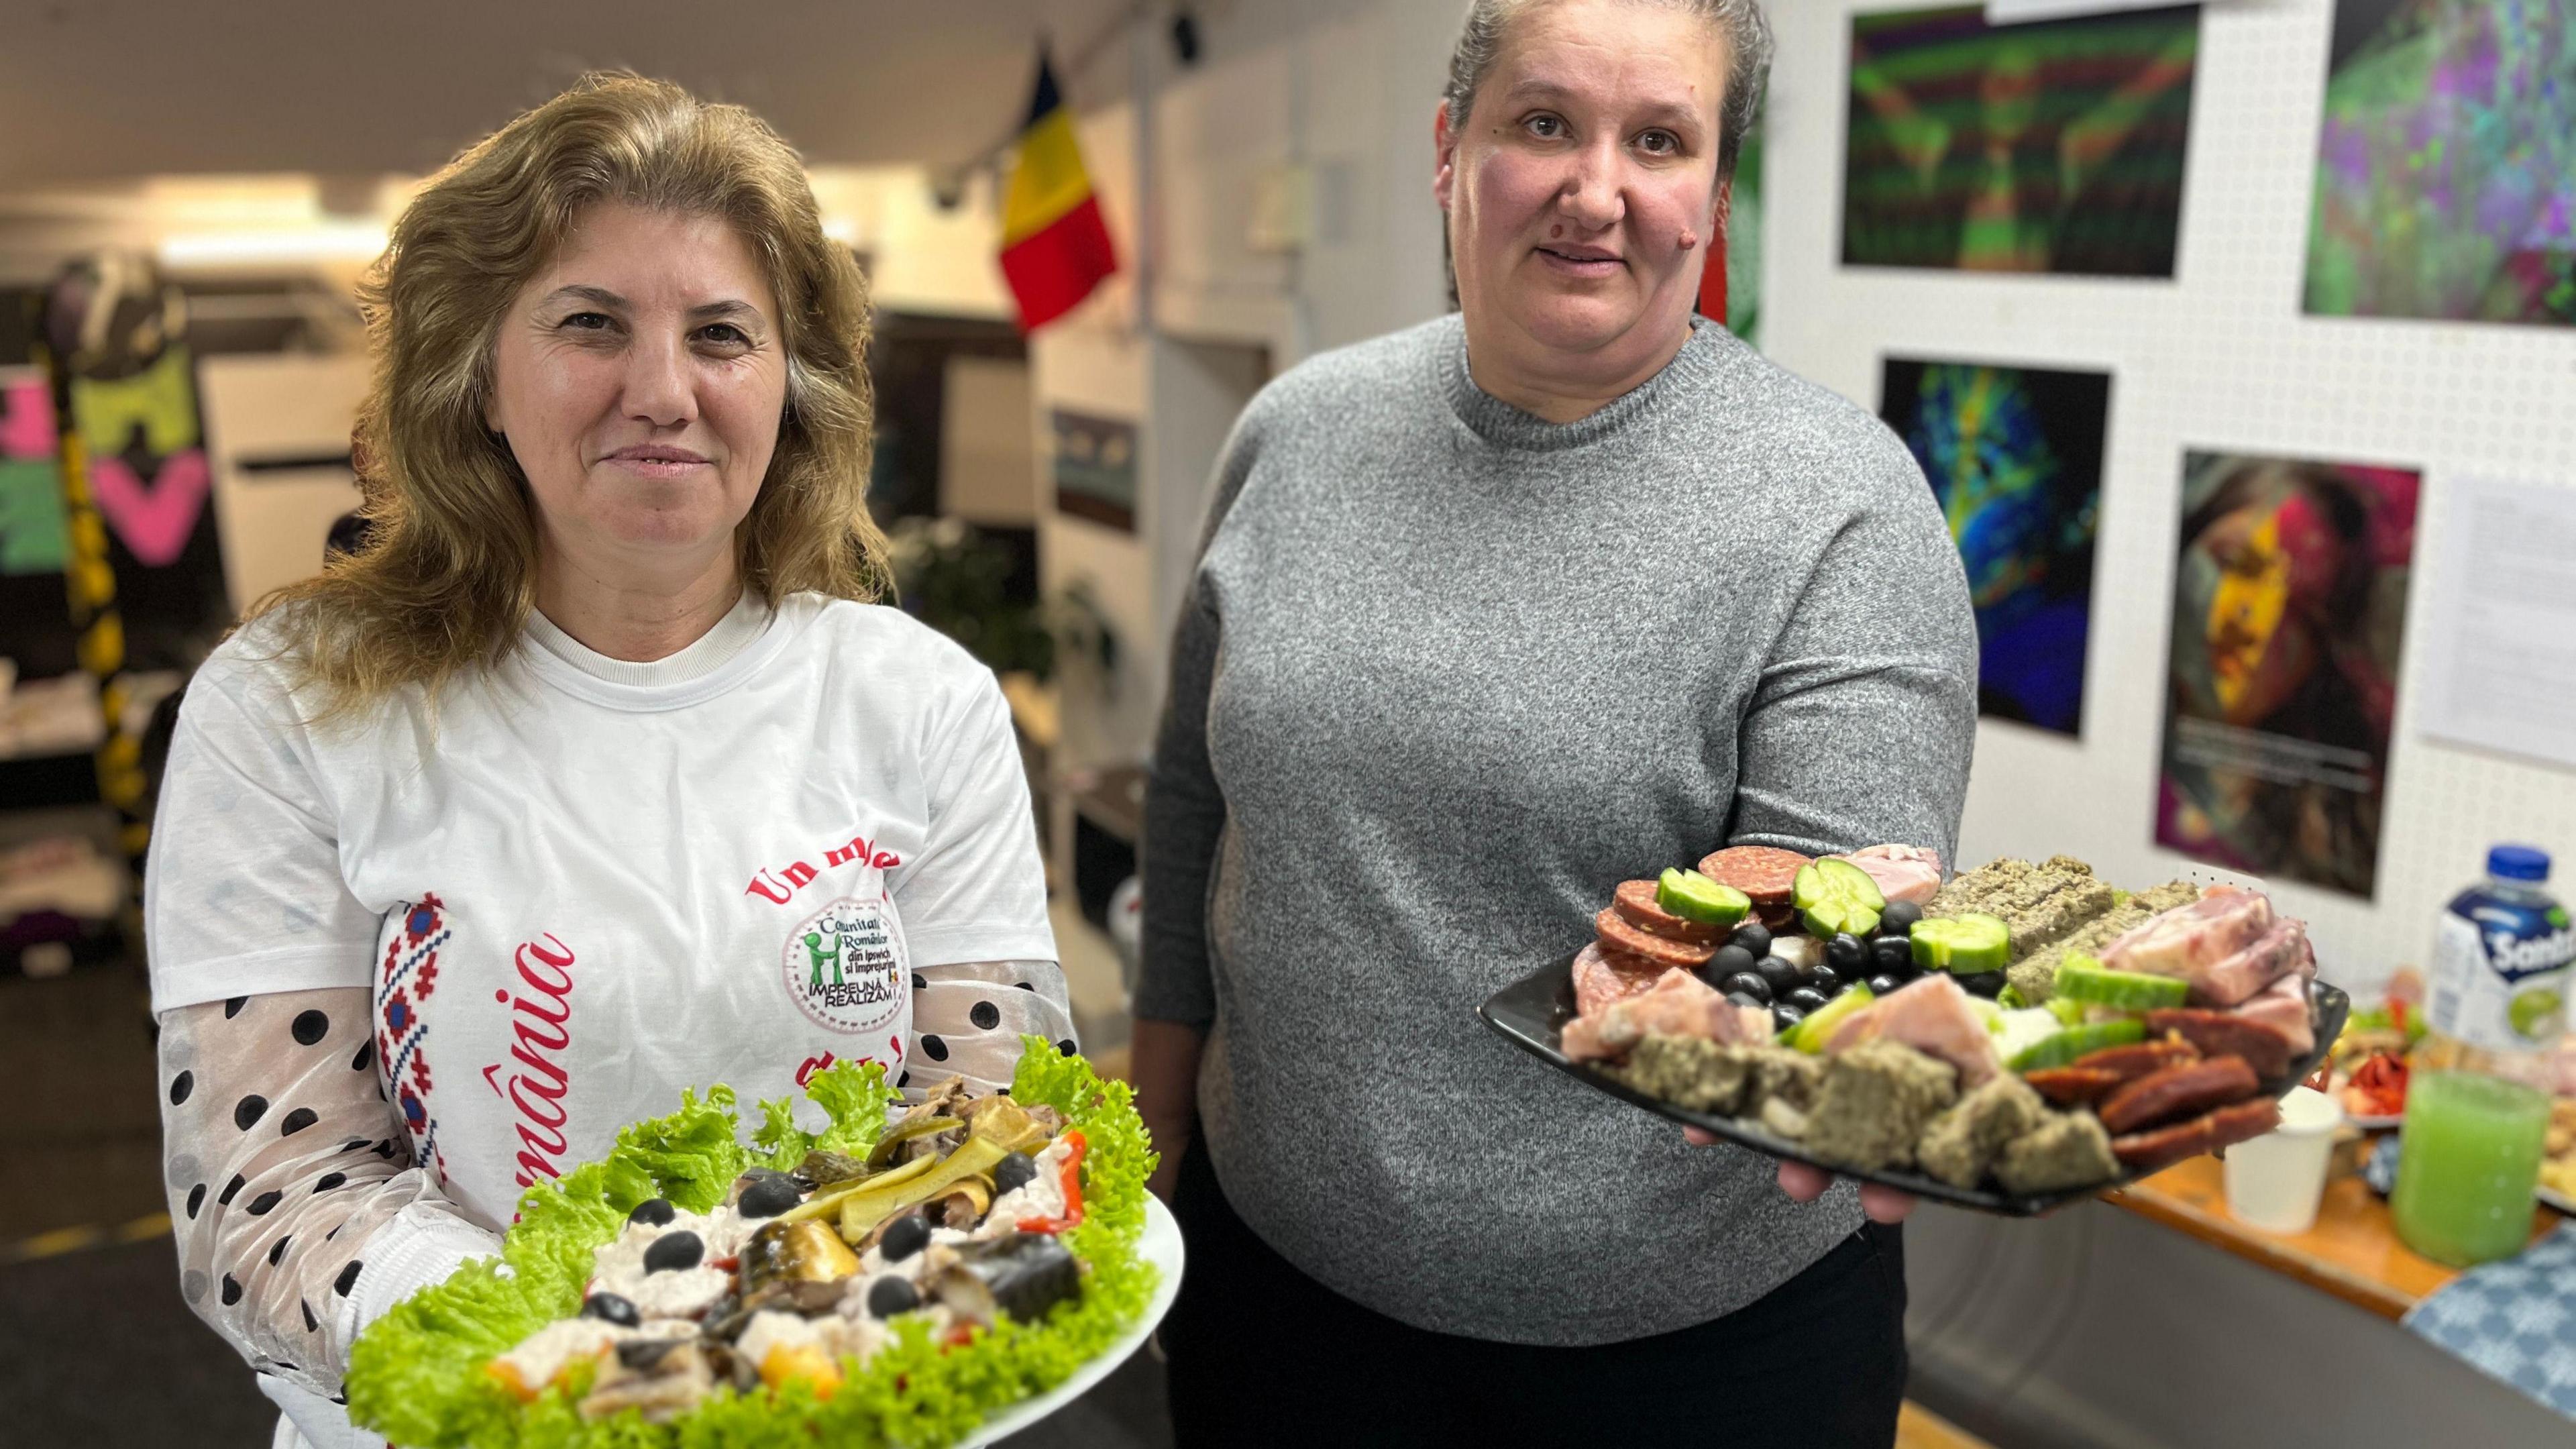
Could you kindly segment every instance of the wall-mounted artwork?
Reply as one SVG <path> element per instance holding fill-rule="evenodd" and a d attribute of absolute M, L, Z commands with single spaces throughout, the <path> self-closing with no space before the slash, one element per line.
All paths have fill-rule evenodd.
<path fill-rule="evenodd" d="M 1966 566 L 1980 639 L 1980 714 L 2080 736 L 2092 582 L 2111 377 L 2107 374 L 1890 358 L 1883 369 L 1881 416 L 1904 438 L 1928 477 Z"/>
<path fill-rule="evenodd" d="M 2173 276 L 2199 37 L 2200 7 L 2189 5 L 2002 26 L 1990 25 L 1981 6 L 1856 15 L 1852 24 L 1842 256 L 1847 265 L 2120 276 Z"/>
<path fill-rule="evenodd" d="M 1135 531 L 1138 456 L 1135 423 L 1056 409 L 1051 414 L 1055 500 L 1057 511 L 1130 533 Z"/>
<path fill-rule="evenodd" d="M 2306 309 L 2309 313 L 2576 325 L 2576 0 L 2339 0 L 2335 13 L 2308 254 Z"/>
<path fill-rule="evenodd" d="M 2230 869 L 2372 897 L 2421 479 L 2416 470 L 2195 451 L 2185 458 L 2156 832 L 2157 844 Z"/>

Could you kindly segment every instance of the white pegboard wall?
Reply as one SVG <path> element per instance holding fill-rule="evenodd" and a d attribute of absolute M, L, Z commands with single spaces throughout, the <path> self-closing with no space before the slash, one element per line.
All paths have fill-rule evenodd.
<path fill-rule="evenodd" d="M 1850 16 L 1906 6 L 1895 0 L 1771 0 L 1780 43 L 1770 106 L 1765 348 L 1777 361 L 1874 409 L 1885 355 L 2107 370 L 2113 374 L 2082 743 L 2000 722 L 1983 726 L 1960 851 L 1966 866 L 2000 855 L 2077 854 L 2120 883 L 2139 886 L 2181 875 L 2190 863 L 2152 844 L 2182 463 L 2186 450 L 2225 450 L 2422 467 L 2424 480 L 2374 902 L 2283 882 L 2274 891 L 2286 910 L 2309 919 L 2328 975 L 2362 986 L 2427 953 L 2440 904 L 2479 873 L 2487 844 L 2528 840 L 2566 859 L 2559 884 L 2576 897 L 2576 772 L 2419 738 L 2414 721 L 2440 645 L 2424 633 L 2452 480 L 2471 476 L 2576 489 L 2576 329 L 2305 316 L 2300 307 L 2333 0 L 2249 0 L 2204 8 L 2176 279 L 2007 277 L 1839 266 Z"/>

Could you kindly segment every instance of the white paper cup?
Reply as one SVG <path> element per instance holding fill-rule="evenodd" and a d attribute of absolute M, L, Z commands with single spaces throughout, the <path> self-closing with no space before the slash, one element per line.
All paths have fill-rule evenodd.
<path fill-rule="evenodd" d="M 2230 1212 L 2240 1222 L 2261 1231 L 2284 1235 L 2302 1233 L 2315 1224 L 2337 1131 L 2345 1117 L 2335 1097 L 2300 1086 L 2283 1097 L 2281 1125 L 2268 1135 L 2227 1147 L 2223 1160 L 2224 1189 Z"/>

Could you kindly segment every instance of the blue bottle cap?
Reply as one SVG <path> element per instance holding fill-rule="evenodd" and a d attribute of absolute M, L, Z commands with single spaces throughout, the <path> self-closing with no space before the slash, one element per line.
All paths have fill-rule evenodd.
<path fill-rule="evenodd" d="M 2488 874 L 2497 878 L 2531 882 L 2545 882 L 2549 875 L 2551 860 L 2546 852 L 2532 847 L 2513 845 L 2498 845 L 2490 849 L 2487 861 Z"/>

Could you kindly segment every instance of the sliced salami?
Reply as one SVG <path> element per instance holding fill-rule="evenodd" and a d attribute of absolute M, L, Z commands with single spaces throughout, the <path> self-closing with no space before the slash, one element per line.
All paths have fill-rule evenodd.
<path fill-rule="evenodd" d="M 2229 1012 L 2187 1007 L 2154 1010 L 2147 1014 L 2147 1029 L 2152 1037 L 2176 1033 L 2208 1057 L 2231 1055 L 2243 1057 L 2259 1078 L 2269 1081 L 2285 1076 L 2292 1053 L 2290 1038 L 2271 1026 Z"/>
<path fill-rule="evenodd" d="M 1677 941 L 1654 935 L 1640 929 L 1621 916 L 1616 909 L 1605 909 L 1596 915 L 1596 930 L 1603 949 L 1622 952 L 1664 968 L 1676 967 L 1695 968 L 1711 961 L 1717 949 L 1714 944 Z"/>
<path fill-rule="evenodd" d="M 1663 909 L 1657 902 L 1658 883 L 1648 880 L 1631 880 L 1618 886 L 1613 907 L 1625 920 L 1650 934 L 1677 941 L 1693 943 L 1710 943 L 1718 940 L 1722 927 L 1684 920 Z"/>
<path fill-rule="evenodd" d="M 2180 1118 L 2188 1118 L 2253 1096 L 2258 1086 L 2254 1070 L 2240 1057 L 2227 1056 L 2168 1067 L 2128 1081 L 2102 1099 L 2095 1109 L 2106 1130 L 2117 1136 L 2138 1133 Z"/>
<path fill-rule="evenodd" d="M 2057 1106 L 2066 1107 L 2092 1102 L 2119 1086 L 2122 1080 L 2117 1073 L 2104 1069 L 2071 1066 L 2030 1071 L 2024 1074 L 2025 1082 Z"/>
<path fill-rule="evenodd" d="M 2071 1065 L 2076 1068 L 2111 1072 L 2114 1086 L 2170 1067 L 2200 1060 L 2201 1053 L 2188 1042 L 2175 1038 L 2105 1048 L 2076 1059 Z"/>
<path fill-rule="evenodd" d="M 1812 858 L 1791 850 L 1762 846 L 1737 846 L 1719 850 L 1700 861 L 1697 868 L 1702 875 L 1740 891 L 1758 904 L 1778 904 L 1788 902 L 1798 870 L 1812 863 Z"/>
<path fill-rule="evenodd" d="M 2113 1138 L 2111 1144 L 2114 1155 L 2124 1166 L 2140 1171 L 2154 1171 L 2187 1158 L 2266 1134 L 2279 1124 L 2279 1103 L 2265 1097 L 2216 1108 L 2204 1115 L 2176 1125 Z"/>
<path fill-rule="evenodd" d="M 1646 993 L 1666 969 L 1622 952 L 1606 952 L 1598 944 L 1588 946 L 1575 957 L 1571 970 L 1578 1015 L 1594 1016 L 1616 1002 Z"/>

